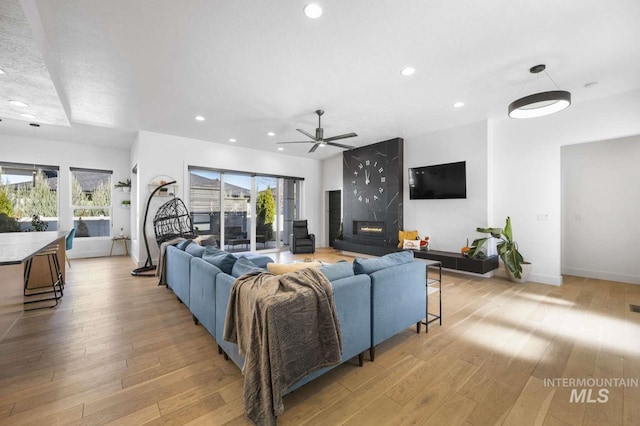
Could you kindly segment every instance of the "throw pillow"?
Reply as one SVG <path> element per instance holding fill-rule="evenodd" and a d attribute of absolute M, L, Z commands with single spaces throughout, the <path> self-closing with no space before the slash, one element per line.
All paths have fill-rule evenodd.
<path fill-rule="evenodd" d="M 278 275 L 284 274 L 290 272 L 294 272 L 302 269 L 309 268 L 319 268 L 323 265 L 318 261 L 313 261 L 311 262 L 302 262 L 287 264 L 283 264 L 269 263 L 267 266 L 267 270 L 272 273 Z"/>
<path fill-rule="evenodd" d="M 184 251 L 185 250 L 187 246 L 193 242 L 192 240 L 185 240 L 181 241 L 176 244 L 176 248 L 177 248 Z"/>
<path fill-rule="evenodd" d="M 359 258 L 354 259 L 353 263 L 353 267 L 355 274 L 369 274 L 377 271 L 383 269 L 394 266 L 413 262 L 413 252 L 407 251 L 391 253 L 378 258 L 365 259 Z"/>
<path fill-rule="evenodd" d="M 404 239 L 405 240 L 416 240 L 418 237 L 418 232 L 417 230 L 413 231 L 404 231 L 400 230 L 399 233 L 399 239 L 398 248 L 402 248 Z"/>
<path fill-rule="evenodd" d="M 250 260 L 243 256 L 240 256 L 235 262 L 233 266 L 231 275 L 235 277 L 239 277 L 242 275 L 253 272 L 259 272 L 264 271 L 257 266 Z"/>
<path fill-rule="evenodd" d="M 227 253 L 225 251 L 213 246 L 207 246 L 205 247 L 204 248 L 204 253 L 208 255 L 216 255 L 222 253 Z"/>
<path fill-rule="evenodd" d="M 354 275 L 353 266 L 348 262 L 343 260 L 336 263 L 332 264 L 323 265 L 319 270 L 326 276 L 329 281 L 334 281 L 338 279 L 349 277 Z"/>
<path fill-rule="evenodd" d="M 235 256 L 229 253 L 208 254 L 204 253 L 202 257 L 204 260 L 219 268 L 223 272 L 229 275 L 232 275 L 233 266 L 237 260 Z"/>
<path fill-rule="evenodd" d="M 195 244 L 190 244 L 186 246 L 185 252 L 186 252 L 195 257 L 202 257 L 204 251 L 204 247 L 194 243 Z"/>
<path fill-rule="evenodd" d="M 418 250 L 420 249 L 420 244 L 421 240 L 414 240 L 404 239 L 402 249 L 405 250 L 407 249 Z"/>
<path fill-rule="evenodd" d="M 209 246 L 218 247 L 217 241 L 214 236 L 210 235 L 211 236 L 200 236 L 194 239 L 194 241 L 202 246 Z"/>

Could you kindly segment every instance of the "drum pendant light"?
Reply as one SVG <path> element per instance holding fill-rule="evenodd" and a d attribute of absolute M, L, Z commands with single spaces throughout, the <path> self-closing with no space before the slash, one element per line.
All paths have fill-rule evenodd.
<path fill-rule="evenodd" d="M 536 93 L 518 99 L 510 104 L 508 109 L 508 113 L 511 118 L 530 118 L 539 117 L 552 114 L 565 109 L 571 104 L 571 93 L 567 91 L 557 90 Z M 546 65 L 540 64 L 530 68 L 530 73 L 535 74 L 545 71 Z M 558 87 L 548 74 L 545 72 L 544 73 L 558 89 Z"/>

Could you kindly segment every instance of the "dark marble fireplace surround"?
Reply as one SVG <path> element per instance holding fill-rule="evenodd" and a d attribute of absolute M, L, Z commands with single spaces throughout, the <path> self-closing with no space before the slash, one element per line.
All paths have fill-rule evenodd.
<path fill-rule="evenodd" d="M 403 192 L 403 140 L 398 138 L 343 152 L 343 239 L 334 241 L 334 247 L 339 250 L 380 256 L 397 250 L 398 232 L 402 228 Z"/>

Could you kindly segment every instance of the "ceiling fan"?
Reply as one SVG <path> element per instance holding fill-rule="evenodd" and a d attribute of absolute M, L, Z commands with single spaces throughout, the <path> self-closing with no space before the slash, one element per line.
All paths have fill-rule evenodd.
<path fill-rule="evenodd" d="M 314 111 L 318 116 L 318 127 L 315 132 L 315 136 L 301 129 L 295 129 L 298 131 L 312 139 L 312 141 L 302 141 L 282 142 L 278 142 L 278 144 L 305 143 L 314 143 L 313 147 L 307 152 L 312 153 L 320 146 L 329 145 L 347 149 L 352 149 L 356 147 L 348 145 L 333 142 L 333 141 L 359 136 L 353 132 L 327 138 L 323 138 L 324 130 L 321 126 L 321 117 L 324 113 L 323 109 Z"/>

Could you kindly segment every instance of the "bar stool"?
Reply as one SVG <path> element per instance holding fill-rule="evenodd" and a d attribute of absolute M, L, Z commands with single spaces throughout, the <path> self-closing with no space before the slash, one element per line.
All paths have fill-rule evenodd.
<path fill-rule="evenodd" d="M 43 250 L 27 260 L 25 267 L 24 278 L 24 296 L 32 298 L 34 300 L 25 300 L 24 304 L 36 303 L 48 301 L 55 301 L 55 304 L 48 306 L 41 306 L 34 308 L 24 310 L 29 310 L 45 308 L 52 308 L 58 305 L 59 301 L 63 296 L 64 283 L 57 254 L 58 250 L 58 244 L 52 244 Z M 31 274 L 33 259 L 40 257 L 46 257 L 51 280 L 51 284 L 37 287 L 29 287 L 29 281 Z M 43 298 L 37 296 L 53 293 L 53 297 Z"/>

